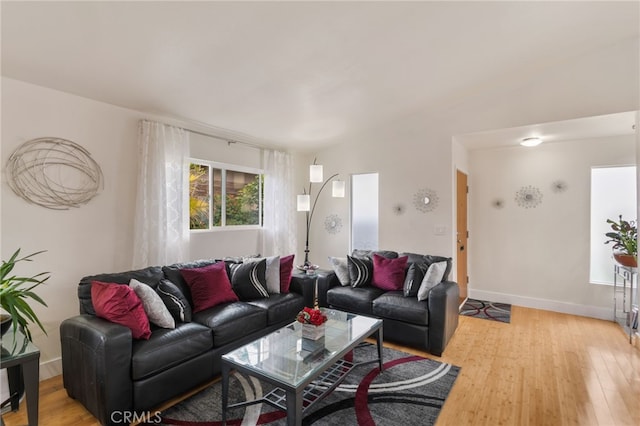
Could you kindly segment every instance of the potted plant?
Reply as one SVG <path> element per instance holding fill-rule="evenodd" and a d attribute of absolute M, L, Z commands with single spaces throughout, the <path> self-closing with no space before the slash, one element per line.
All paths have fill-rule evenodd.
<path fill-rule="evenodd" d="M 629 267 L 637 267 L 637 230 L 636 221 L 624 221 L 621 214 L 618 221 L 607 219 L 607 223 L 611 225 L 612 232 L 608 232 L 604 235 L 609 238 L 604 244 L 614 243 L 612 247 L 614 258 L 619 264 Z"/>
<path fill-rule="evenodd" d="M 23 261 L 31 261 L 33 257 L 43 252 L 41 251 L 20 258 L 20 249 L 18 249 L 7 262 L 3 260 L 0 269 L 0 305 L 3 311 L 1 314 L 2 330 L 3 335 L 12 323 L 15 334 L 16 329 L 21 329 L 25 334 L 28 340 L 32 341 L 32 336 L 28 327 L 29 323 L 35 324 L 46 334 L 46 330 L 29 304 L 30 299 L 47 307 L 45 302 L 32 290 L 49 279 L 48 272 L 40 273 L 30 277 L 22 277 L 14 275 L 10 275 L 16 264 Z"/>

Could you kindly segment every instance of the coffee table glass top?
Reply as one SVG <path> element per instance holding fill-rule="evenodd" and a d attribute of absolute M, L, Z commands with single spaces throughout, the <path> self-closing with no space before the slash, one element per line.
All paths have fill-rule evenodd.
<path fill-rule="evenodd" d="M 243 367 L 248 370 L 253 371 L 289 386 L 297 386 L 302 383 L 310 376 L 322 370 L 326 363 L 350 346 L 354 342 L 373 333 L 381 324 L 382 320 L 329 309 L 322 309 L 329 319 L 325 324 L 325 336 L 317 340 L 302 339 L 302 323 L 294 322 L 255 341 L 223 355 L 223 359 L 233 364 Z"/>

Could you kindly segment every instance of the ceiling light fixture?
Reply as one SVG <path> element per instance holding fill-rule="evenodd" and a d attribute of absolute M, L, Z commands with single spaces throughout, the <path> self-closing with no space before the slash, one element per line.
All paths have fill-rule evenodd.
<path fill-rule="evenodd" d="M 533 147 L 538 145 L 543 142 L 542 141 L 539 137 L 530 137 L 522 140 L 521 145 L 527 147 Z"/>

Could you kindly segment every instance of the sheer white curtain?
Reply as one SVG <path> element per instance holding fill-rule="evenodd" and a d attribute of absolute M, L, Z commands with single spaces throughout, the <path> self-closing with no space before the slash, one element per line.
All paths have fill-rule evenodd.
<path fill-rule="evenodd" d="M 297 247 L 295 214 L 293 182 L 293 160 L 291 154 L 270 150 L 263 150 L 264 182 L 263 222 L 262 239 L 262 256 L 279 255 L 283 256 L 295 253 Z"/>
<path fill-rule="evenodd" d="M 133 267 L 138 268 L 155 265 L 165 265 L 189 259 L 189 216 L 188 183 L 189 134 L 186 130 L 160 123 L 143 120 L 139 124 L 139 136 L 138 145 L 140 156 L 134 232 L 134 244 Z"/>

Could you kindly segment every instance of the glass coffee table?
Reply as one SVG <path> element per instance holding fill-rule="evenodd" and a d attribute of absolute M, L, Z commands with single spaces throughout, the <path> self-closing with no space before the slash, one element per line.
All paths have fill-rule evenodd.
<path fill-rule="evenodd" d="M 317 340 L 302 339 L 302 323 L 295 322 L 222 356 L 222 423 L 226 424 L 227 410 L 259 403 L 266 403 L 287 412 L 287 425 L 300 425 L 303 417 L 313 405 L 336 388 L 353 369 L 359 365 L 378 362 L 381 372 L 383 368 L 382 348 L 383 342 L 382 320 L 374 318 L 328 309 L 322 309 L 328 317 L 325 327 L 325 336 Z M 247 374 L 274 385 L 274 389 L 261 398 L 228 405 L 229 376 L 231 369 Z M 376 334 L 378 354 L 378 358 L 355 364 L 345 359 L 345 355 L 372 334 Z"/>

